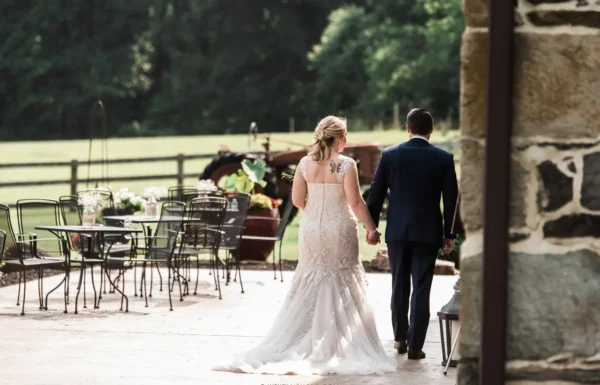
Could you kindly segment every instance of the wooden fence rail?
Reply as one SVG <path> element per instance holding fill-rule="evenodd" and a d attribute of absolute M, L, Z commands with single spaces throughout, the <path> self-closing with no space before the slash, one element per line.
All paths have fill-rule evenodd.
<path fill-rule="evenodd" d="M 115 159 L 103 161 L 100 160 L 84 161 L 73 160 L 69 162 L 42 162 L 20 163 L 10 163 L 0 164 L 0 169 L 41 168 L 70 167 L 71 173 L 70 179 L 45 180 L 40 181 L 0 182 L 0 188 L 15 187 L 58 185 L 69 184 L 71 195 L 76 195 L 78 184 L 90 182 L 101 182 L 107 179 L 111 181 L 134 181 L 157 180 L 176 180 L 178 185 L 183 185 L 185 178 L 193 178 L 198 177 L 198 173 L 188 174 L 184 174 L 184 163 L 189 160 L 210 159 L 216 155 L 212 154 L 203 154 L 189 155 L 179 154 L 175 156 L 148 157 L 142 158 L 129 158 Z M 177 174 L 162 174 L 146 175 L 124 176 L 105 178 L 91 178 L 79 179 L 79 167 L 89 165 L 144 163 L 167 162 L 176 162 Z M 449 141 L 435 144 L 452 152 L 457 145 L 457 141 Z M 255 152 L 252 154 L 259 154 L 261 153 Z"/>

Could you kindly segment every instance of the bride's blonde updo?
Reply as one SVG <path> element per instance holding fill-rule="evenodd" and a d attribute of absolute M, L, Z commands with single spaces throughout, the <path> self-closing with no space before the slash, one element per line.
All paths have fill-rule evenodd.
<path fill-rule="evenodd" d="M 320 121 L 315 129 L 314 142 L 312 149 L 309 153 L 309 155 L 314 161 L 319 162 L 324 160 L 328 160 L 331 154 L 331 148 L 334 144 L 336 139 L 344 137 L 346 134 L 346 124 L 344 120 L 334 116 L 327 116 Z"/>

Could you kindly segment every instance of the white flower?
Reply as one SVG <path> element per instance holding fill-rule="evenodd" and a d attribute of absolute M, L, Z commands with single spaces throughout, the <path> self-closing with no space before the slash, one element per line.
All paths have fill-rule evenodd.
<path fill-rule="evenodd" d="M 198 192 L 212 191 L 216 191 L 219 189 L 218 188 L 213 181 L 209 179 L 210 180 L 201 180 L 197 183 L 196 188 Z"/>
<path fill-rule="evenodd" d="M 164 187 L 147 187 L 144 192 L 144 196 L 148 197 L 149 198 L 153 198 L 157 200 L 162 196 L 166 196 L 168 193 L 167 189 Z"/>
<path fill-rule="evenodd" d="M 80 194 L 78 198 L 78 204 L 84 207 L 94 208 L 95 209 L 99 207 L 101 199 L 100 195 L 95 191 L 91 192 L 88 192 Z"/>

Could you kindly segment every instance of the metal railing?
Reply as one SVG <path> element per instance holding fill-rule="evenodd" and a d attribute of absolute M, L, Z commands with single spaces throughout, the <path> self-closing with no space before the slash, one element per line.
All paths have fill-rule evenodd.
<path fill-rule="evenodd" d="M 79 168 L 82 166 L 107 164 L 113 165 L 118 164 L 126 164 L 168 162 L 176 162 L 176 168 L 177 172 L 173 174 L 155 174 L 123 176 L 109 177 L 111 182 L 120 181 L 175 180 L 178 185 L 183 185 L 186 178 L 195 178 L 200 175 L 197 173 L 184 173 L 184 167 L 185 161 L 204 159 L 211 159 L 217 155 L 214 153 L 209 154 L 203 154 L 189 155 L 179 154 L 175 156 L 148 157 L 138 158 L 127 158 L 107 160 L 98 160 L 86 161 L 72 160 L 69 162 L 44 162 L 10 163 L 0 164 L 0 169 L 39 168 L 45 168 L 70 167 L 70 179 L 63 179 L 28 181 L 0 181 L 0 188 L 58 185 L 68 184 L 72 195 L 76 194 L 78 184 L 85 183 L 93 183 L 105 181 L 108 178 L 79 178 Z M 434 143 L 438 146 L 453 152 L 458 145 L 458 141 L 450 141 L 446 142 Z M 253 152 L 253 154 L 261 154 L 259 153 Z"/>

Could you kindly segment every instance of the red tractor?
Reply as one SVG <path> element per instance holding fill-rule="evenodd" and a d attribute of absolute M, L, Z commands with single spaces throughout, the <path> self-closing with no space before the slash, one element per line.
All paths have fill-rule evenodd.
<path fill-rule="evenodd" d="M 271 137 L 266 135 L 263 145 L 265 152 L 260 154 L 232 152 L 225 146 L 204 170 L 201 179 L 211 179 L 217 183 L 222 177 L 236 172 L 241 166 L 241 162 L 245 159 L 263 159 L 267 166 L 267 172 L 265 176 L 266 185 L 263 190 L 257 185 L 257 192 L 261 192 L 270 197 L 283 200 L 284 206 L 292 186 L 289 180 L 285 179 L 283 175 L 292 173 L 299 162 L 307 153 L 308 147 L 294 143 L 291 143 L 302 147 L 301 149 L 284 151 L 272 154 L 270 150 Z M 381 148 L 379 143 L 366 143 L 362 144 L 348 144 L 345 149 L 344 154 L 352 158 L 357 162 L 360 185 L 365 186 L 370 184 L 381 156 Z M 363 193 L 365 200 L 368 195 L 368 187 Z"/>

